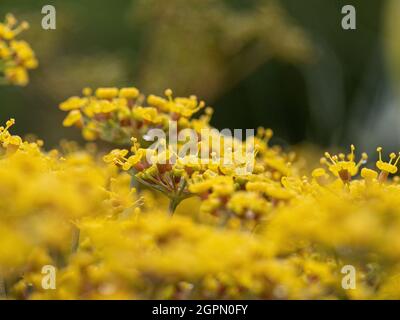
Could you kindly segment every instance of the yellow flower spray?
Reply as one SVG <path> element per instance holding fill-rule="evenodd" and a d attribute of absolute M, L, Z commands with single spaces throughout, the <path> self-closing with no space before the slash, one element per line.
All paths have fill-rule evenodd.
<path fill-rule="evenodd" d="M 28 70 L 37 68 L 38 62 L 33 51 L 28 43 L 22 40 L 17 40 L 18 35 L 29 28 L 29 25 L 26 21 L 19 24 L 13 15 L 8 14 L 5 19 L 5 23 L 0 23 L 0 83 L 5 84 L 9 84 L 21 86 L 27 85 L 29 81 Z"/>
<path fill-rule="evenodd" d="M 135 87 L 111 88 L 84 89 L 81 97 L 72 97 L 60 104 L 60 109 L 68 112 L 63 125 L 80 127 L 83 135 L 90 143 L 84 148 L 70 142 L 63 142 L 60 148 L 46 151 L 42 140 L 27 141 L 11 132 L 16 120 L 10 119 L 0 130 L 0 297 L 11 299 L 365 299 L 400 298 L 398 281 L 400 273 L 400 180 L 396 175 L 400 156 L 392 152 L 387 162 L 383 160 L 382 148 L 378 148 L 379 160 L 375 163 L 377 170 L 368 167 L 366 153 L 357 161 L 353 144 L 348 155 L 326 153 L 322 161 L 329 169 L 317 168 L 309 173 L 297 155 L 269 142 L 273 134 L 270 129 L 258 128 L 253 147 L 247 150 L 247 141 L 215 134 L 210 122 L 213 111 L 195 96 L 174 97 L 172 90 L 166 89 L 164 96 L 144 95 Z M 0 25 L 0 51 L 8 69 L 14 67 L 4 48 L 15 50 L 22 58 L 24 68 L 34 67 L 33 56 L 25 45 L 10 44 L 26 25 L 18 26 L 12 16 L 8 16 L 5 23 Z M 48 264 L 57 269 L 57 290 L 45 290 L 42 286 L 42 268 Z M 186 140 L 172 142 L 171 128 L 175 121 L 177 135 L 192 129 L 196 152 L 188 154 Z M 342 285 L 342 267 L 352 265 L 357 271 L 355 289 L 347 290 Z M 102 139 L 113 143 L 116 147 L 105 154 L 98 151 L 93 141 Z M 24 84 L 27 78 L 10 76 L 11 71 L 6 71 L 7 83 Z M 165 134 L 153 147 L 150 133 L 155 129 Z M 202 135 L 202 128 L 210 131 L 209 135 Z M 227 156 L 235 161 L 222 161 Z M 251 171 L 243 170 L 251 163 Z"/>

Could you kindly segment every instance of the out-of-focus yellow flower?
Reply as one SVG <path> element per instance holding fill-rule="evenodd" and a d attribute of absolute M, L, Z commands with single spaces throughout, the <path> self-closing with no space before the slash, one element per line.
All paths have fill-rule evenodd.
<path fill-rule="evenodd" d="M 119 90 L 116 88 L 98 88 L 95 93 L 96 97 L 100 99 L 112 99 L 117 97 L 118 95 Z"/>
<path fill-rule="evenodd" d="M 205 103 L 201 101 L 199 102 L 195 96 L 187 97 L 189 98 L 178 97 L 172 98 L 172 90 L 165 90 L 166 98 L 150 95 L 147 99 L 147 105 L 142 105 L 146 99 L 137 88 L 133 87 L 119 88 L 99 88 L 95 90 L 95 96 L 90 88 L 84 88 L 83 92 L 83 97 L 71 97 L 58 106 L 62 111 L 80 110 L 82 115 L 82 130 L 84 135 L 88 136 L 90 140 L 98 138 L 114 143 L 125 146 L 129 143 L 131 138 L 135 137 L 141 141 L 148 131 L 153 128 L 161 128 L 168 133 L 169 121 L 177 121 L 180 129 L 189 128 L 195 129 L 198 133 L 203 128 L 208 128 L 212 112 L 212 108 L 207 108 L 205 114 L 198 119 L 191 119 L 194 114 L 205 107 Z M 90 136 L 86 129 L 90 124 Z"/>
<path fill-rule="evenodd" d="M 23 22 L 18 25 L 14 15 L 8 14 L 4 23 L 0 23 L 0 59 L 1 63 L 0 72 L 0 77 L 4 78 L 4 81 L 8 84 L 23 86 L 27 85 L 29 81 L 28 70 L 35 69 L 38 67 L 38 62 L 32 49 L 26 41 L 16 40 L 16 37 L 23 31 L 29 28 L 28 22 Z"/>
<path fill-rule="evenodd" d="M 82 127 L 82 133 L 89 140 L 101 138 L 123 146 L 101 155 L 92 143 L 83 149 L 73 142 L 63 142 L 60 150 L 45 151 L 43 140 L 27 141 L 11 133 L 15 120 L 11 119 L 0 129 L 0 298 L 27 299 L 374 299 L 400 296 L 396 285 L 400 270 L 400 178 L 389 176 L 397 173 L 400 156 L 390 153 L 388 162 L 383 161 L 380 148 L 376 169 L 362 168 L 360 178 L 358 172 L 367 159 L 366 153 L 356 163 L 353 144 L 350 154 L 333 156 L 327 152 L 323 161 L 330 169 L 316 168 L 309 174 L 301 175 L 301 167 L 294 152 L 285 153 L 279 146 L 270 145 L 272 130 L 259 128 L 253 148 L 248 152 L 245 141 L 217 134 L 209 124 L 212 111 L 206 109 L 203 118 L 191 119 L 192 115 L 206 105 L 194 98 L 173 98 L 171 89 L 165 91 L 166 98 L 151 96 L 146 99 L 137 88 L 100 88 L 94 92 L 85 87 L 82 97 L 72 97 L 59 106 L 68 113 L 63 125 Z M 167 132 L 170 120 L 177 120 L 177 131 L 194 128 L 196 152 L 187 155 L 184 143 L 169 144 L 168 134 L 158 140 L 157 148 L 149 147 L 147 134 L 152 127 Z M 43 264 L 55 266 L 57 273 L 57 290 L 44 290 L 41 286 Z M 341 267 L 350 264 L 356 268 L 357 289 L 349 291 L 342 287 Z M 243 173 L 236 171 L 247 166 L 250 160 L 254 170 Z M 207 128 L 209 135 L 198 135 L 199 130 Z M 234 154 L 234 161 L 227 163 L 222 160 Z M 9 31 L 0 29 L 6 37 Z"/>
<path fill-rule="evenodd" d="M 63 123 L 64 126 L 68 127 L 81 123 L 82 117 L 81 112 L 78 110 L 72 110 L 64 120 Z"/>

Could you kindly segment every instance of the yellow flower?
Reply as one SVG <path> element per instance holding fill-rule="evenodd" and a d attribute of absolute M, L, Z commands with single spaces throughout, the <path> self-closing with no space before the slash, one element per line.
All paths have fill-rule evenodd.
<path fill-rule="evenodd" d="M 312 177 L 317 178 L 323 177 L 326 176 L 326 171 L 322 168 L 317 168 L 312 171 Z"/>
<path fill-rule="evenodd" d="M 378 173 L 374 170 L 367 168 L 363 168 L 361 171 L 361 176 L 366 180 L 372 180 L 377 179 L 378 175 Z"/>
<path fill-rule="evenodd" d="M 72 97 L 60 104 L 59 109 L 65 111 L 69 111 L 77 109 L 81 109 L 87 102 L 87 99 L 83 99 L 79 97 Z"/>
<path fill-rule="evenodd" d="M 354 160 L 355 156 L 354 153 L 355 149 L 354 145 L 351 145 L 351 153 L 347 156 L 347 160 L 345 154 L 340 154 L 337 156 L 331 156 L 327 151 L 325 154 L 325 158 L 321 158 L 321 162 L 325 164 L 327 158 L 331 162 L 328 166 L 330 171 L 336 176 L 340 178 L 345 183 L 349 182 L 353 176 L 357 175 L 360 167 L 363 163 L 365 163 L 368 157 L 366 153 L 363 153 L 359 162 L 357 164 Z"/>
<path fill-rule="evenodd" d="M 190 185 L 189 189 L 192 193 L 201 194 L 212 192 L 216 195 L 225 196 L 223 195 L 228 195 L 233 193 L 235 189 L 235 185 L 232 177 L 226 176 L 216 176 L 208 178 L 198 181 L 197 182 L 195 177 Z"/>
<path fill-rule="evenodd" d="M 10 67 L 5 69 L 5 76 L 7 80 L 11 83 L 16 84 L 14 85 L 24 86 L 28 84 L 29 80 L 28 74 L 25 68 L 21 67 Z"/>
<path fill-rule="evenodd" d="M 147 108 L 142 107 L 138 107 L 133 110 L 133 117 L 137 120 L 141 121 L 145 121 L 156 124 L 160 123 L 163 119 L 160 117 L 156 108 L 146 107 Z"/>
<path fill-rule="evenodd" d="M 128 150 L 114 149 L 108 154 L 103 157 L 103 160 L 107 163 L 119 163 L 127 159 L 125 158 L 129 151 Z"/>
<path fill-rule="evenodd" d="M 78 123 L 81 123 L 82 119 L 82 116 L 80 111 L 78 110 L 74 110 L 70 111 L 66 118 L 65 118 L 63 122 L 63 126 L 68 127 L 72 126 Z"/>
<path fill-rule="evenodd" d="M 270 203 L 257 193 L 253 192 L 237 191 L 239 192 L 234 193 L 228 202 L 227 205 L 228 208 L 236 213 L 236 214 L 245 216 L 248 219 L 255 219 L 267 213 L 270 209 Z"/>
<path fill-rule="evenodd" d="M 133 167 L 134 167 L 138 170 L 143 169 L 139 166 L 137 166 L 143 158 L 147 155 L 147 151 L 144 149 L 138 149 L 135 154 L 129 157 L 123 165 L 122 168 L 127 171 Z"/>
<path fill-rule="evenodd" d="M 246 190 L 251 191 L 256 191 L 261 192 L 265 195 L 273 199 L 278 200 L 288 200 L 294 197 L 295 195 L 293 191 L 287 189 L 276 183 L 271 181 L 269 182 L 258 181 L 256 182 L 248 182 L 246 185 Z"/>
<path fill-rule="evenodd" d="M 134 99 L 138 97 L 140 93 L 138 89 L 134 87 L 129 87 L 131 88 L 121 88 L 119 94 L 119 95 L 121 98 Z"/>
<path fill-rule="evenodd" d="M 26 41 L 18 40 L 15 39 L 21 32 L 29 27 L 28 23 L 24 22 L 18 25 L 16 19 L 10 14 L 6 16 L 6 20 L 4 23 L 0 23 L 0 56 L 1 64 L 3 65 L 0 76 L 5 79 L 7 83 L 15 85 L 23 86 L 27 85 L 29 81 L 28 70 L 38 68 L 38 63 L 34 52 Z"/>
<path fill-rule="evenodd" d="M 97 139 L 98 135 L 96 125 L 94 122 L 89 122 L 82 130 L 82 135 L 86 141 L 93 141 Z"/>
<path fill-rule="evenodd" d="M 117 108 L 116 104 L 109 101 L 100 101 L 99 104 L 99 112 L 102 113 L 109 113 L 114 111 L 118 109 Z"/>
<path fill-rule="evenodd" d="M 379 155 L 379 159 L 376 163 L 377 168 L 381 170 L 381 172 L 379 176 L 379 180 L 384 182 L 387 178 L 389 174 L 395 174 L 398 170 L 397 165 L 400 159 L 400 152 L 398 157 L 395 153 L 391 153 L 389 157 L 390 158 L 389 162 L 386 162 L 382 161 L 382 148 L 378 146 L 377 151 Z M 393 163 L 394 159 L 396 161 Z"/>
<path fill-rule="evenodd" d="M 14 53 L 19 62 L 19 64 L 23 66 L 28 69 L 32 69 L 37 68 L 38 64 L 33 51 L 27 42 L 23 41 L 11 41 L 10 44 L 10 48 Z"/>
<path fill-rule="evenodd" d="M 96 97 L 102 99 L 112 99 L 117 97 L 118 95 L 119 90 L 116 88 L 98 88 L 95 93 Z"/>

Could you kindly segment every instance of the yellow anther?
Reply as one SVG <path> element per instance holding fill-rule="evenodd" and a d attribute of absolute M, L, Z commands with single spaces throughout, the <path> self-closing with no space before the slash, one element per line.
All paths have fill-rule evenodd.
<path fill-rule="evenodd" d="M 381 170 L 381 173 L 386 173 L 383 176 L 387 177 L 389 173 L 390 174 L 394 174 L 398 171 L 397 165 L 399 161 L 400 155 L 396 158 L 396 154 L 392 152 L 389 156 L 389 162 L 386 162 L 382 160 L 382 148 L 378 146 L 377 151 L 379 155 L 379 159 L 376 163 L 377 168 Z M 384 179 L 380 179 L 382 180 L 386 180 L 386 178 Z"/>
<path fill-rule="evenodd" d="M 7 130 L 12 126 L 15 124 L 15 119 L 12 118 L 10 119 L 6 122 L 6 126 L 5 130 Z"/>
<path fill-rule="evenodd" d="M 366 180 L 372 180 L 377 178 L 378 177 L 378 173 L 374 170 L 367 168 L 363 168 L 361 171 L 361 176 Z"/>
<path fill-rule="evenodd" d="M 116 88 L 98 88 L 96 91 L 96 97 L 100 99 L 112 99 L 118 96 L 119 90 Z"/>
<path fill-rule="evenodd" d="M 322 168 L 316 168 L 318 169 L 314 169 L 312 172 L 312 177 L 317 178 L 322 177 L 326 175 L 326 171 Z"/>
<path fill-rule="evenodd" d="M 82 94 L 87 97 L 92 95 L 93 92 L 91 88 L 85 87 L 87 88 L 85 88 L 82 90 Z"/>
<path fill-rule="evenodd" d="M 173 91 L 170 89 L 166 89 L 164 93 L 168 98 L 171 98 L 173 94 Z"/>

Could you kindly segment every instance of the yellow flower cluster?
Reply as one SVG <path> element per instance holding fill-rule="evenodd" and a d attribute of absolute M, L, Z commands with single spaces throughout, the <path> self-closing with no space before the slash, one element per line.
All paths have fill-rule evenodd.
<path fill-rule="evenodd" d="M 0 127 L 0 195 L 0 273 L 6 280 L 6 286 L 11 292 L 21 275 L 35 271 L 47 264 L 61 265 L 69 254 L 75 251 L 79 237 L 78 227 L 81 219 L 92 217 L 107 217 L 111 220 L 122 215 L 127 216 L 137 213 L 139 201 L 130 185 L 130 177 L 126 174 L 119 174 L 114 168 L 98 165 L 89 152 L 82 150 L 61 154 L 56 150 L 45 152 L 41 150 L 43 141 L 28 142 L 8 132 L 15 120 L 10 120 L 5 127 Z M 24 287 L 21 298 L 29 291 L 29 287 Z"/>
<path fill-rule="evenodd" d="M 42 151 L 42 141 L 28 142 L 8 132 L 15 121 L 11 120 L 0 131 L 1 154 L 0 163 L 0 213 L 0 292 L 7 298 L 30 299 L 307 299 L 399 298 L 400 294 L 395 280 L 400 271 L 400 185 L 397 178 L 389 176 L 396 173 L 398 156 L 391 154 L 388 162 L 383 161 L 381 148 L 376 166 L 379 171 L 360 167 L 367 159 L 365 154 L 357 163 L 353 145 L 349 155 L 326 155 L 330 162 L 321 160 L 330 169 L 317 168 L 310 175 L 300 176 L 300 166 L 292 153 L 284 153 L 279 147 L 268 145 L 272 134 L 270 130 L 259 129 L 256 139 L 256 157 L 252 174 L 239 175 L 217 162 L 189 166 L 179 163 L 170 166 L 158 164 L 157 151 L 139 147 L 137 140 L 132 138 L 132 156 L 128 156 L 129 150 L 117 149 L 101 158 L 93 147 L 81 149 L 71 144 L 62 146 L 64 151 Z M 180 190 L 180 196 L 199 196 L 182 202 L 173 217 L 169 216 L 165 200 L 151 190 L 174 191 L 170 183 L 183 184 L 178 178 L 184 179 L 185 187 Z M 55 265 L 57 272 L 56 290 L 47 290 L 42 287 L 43 265 Z M 342 286 L 342 267 L 350 264 L 356 268 L 356 288 L 348 290 Z M 129 171 L 135 166 L 136 175 L 150 190 L 132 188 L 130 174 L 118 170 L 114 163 Z M 154 163 L 145 168 L 144 155 L 150 152 Z M 152 166 L 157 173 L 150 176 Z"/>
<path fill-rule="evenodd" d="M 132 146 L 130 151 L 125 149 L 115 149 L 105 156 L 104 160 L 108 163 L 113 163 L 132 173 L 134 179 L 146 186 L 163 193 L 171 200 L 170 209 L 172 214 L 179 203 L 186 198 L 197 195 L 203 199 L 200 209 L 202 213 L 210 214 L 220 221 L 224 225 L 234 219 L 235 223 L 253 224 L 257 223 L 268 215 L 270 208 L 290 199 L 294 194 L 289 176 L 296 172 L 296 168 L 291 168 L 291 162 L 295 158 L 294 154 L 286 154 L 278 147 L 270 147 L 268 144 L 273 131 L 260 128 L 256 137 L 248 137 L 247 140 L 254 139 L 254 145 L 252 149 L 246 150 L 248 141 L 216 134 L 210 126 L 208 133 L 196 136 L 195 144 L 197 148 L 195 153 L 178 156 L 186 146 L 179 142 L 175 149 L 164 140 L 160 142 L 162 149 L 141 148 L 136 138 L 132 138 Z M 251 164 L 252 170 L 246 171 L 246 167 Z M 208 150 L 204 158 L 204 149 Z M 281 177 L 285 177 L 282 185 Z"/>
<path fill-rule="evenodd" d="M 83 97 L 72 97 L 59 106 L 68 113 L 63 125 L 80 127 L 86 140 L 104 139 L 119 147 L 104 155 L 92 142 L 82 149 L 72 142 L 63 142 L 58 150 L 45 151 L 43 141 L 28 141 L 10 132 L 15 122 L 12 118 L 0 130 L 0 298 L 11 299 L 360 299 L 400 298 L 400 180 L 396 175 L 400 156 L 392 152 L 386 162 L 379 147 L 376 169 L 365 167 L 368 158 L 366 154 L 357 155 L 353 145 L 348 155 L 326 153 L 321 162 L 329 170 L 319 167 L 308 173 L 295 154 L 271 144 L 272 130 L 259 128 L 255 137 L 243 139 L 217 133 L 209 123 L 213 111 L 195 97 L 173 97 L 172 90 L 166 90 L 165 97 L 150 95 L 146 98 L 137 88 L 118 88 L 83 89 Z M 15 29 L 15 22 L 10 15 L 5 24 L 0 26 L 0 42 L 8 43 L 23 26 Z M 343 266 L 355 268 L 354 285 L 350 289 L 343 285 Z M 54 284 L 50 289 L 43 285 L 46 272 L 43 268 L 51 266 L 55 271 Z M 155 145 L 150 145 L 153 128 L 165 134 Z M 187 153 L 188 138 L 195 152 Z M 186 129 L 191 129 L 195 136 L 185 136 Z M 203 109 L 204 113 L 197 119 L 194 114 Z M 185 137 L 173 143 L 174 135 Z"/>
<path fill-rule="evenodd" d="M 87 234 L 89 252 L 101 252 L 95 261 L 84 250 L 64 272 L 66 277 L 63 283 L 68 289 L 63 294 L 41 295 L 37 297 L 73 298 L 78 297 L 101 298 L 105 296 L 116 298 L 210 298 L 215 299 L 254 298 L 269 299 L 326 298 L 330 299 L 377 298 L 399 298 L 400 294 L 395 281 L 400 271 L 400 259 L 397 247 L 400 243 L 400 189 L 399 178 L 390 176 L 397 173 L 400 156 L 390 153 L 388 161 L 383 160 L 381 147 L 377 149 L 379 157 L 375 169 L 364 167 L 369 157 L 364 153 L 356 160 L 355 147 L 351 145 L 349 154 L 332 155 L 327 152 L 321 162 L 329 169 L 317 168 L 308 175 L 301 175 L 302 165 L 291 152 L 285 152 L 279 147 L 270 145 L 272 130 L 260 128 L 257 133 L 253 151 L 253 170 L 241 175 L 235 170 L 244 164 L 239 161 L 227 165 L 220 160 L 224 152 L 243 152 L 246 142 L 214 134 L 207 121 L 203 127 L 211 130 L 210 136 L 197 136 L 198 153 L 176 159 L 183 146 L 179 142 L 175 149 L 170 147 L 165 140 L 160 141 L 161 149 L 145 148 L 139 143 L 147 133 L 147 128 L 131 138 L 131 149 L 115 149 L 102 158 L 108 163 L 114 163 L 133 176 L 132 182 L 145 194 L 144 186 L 164 194 L 170 199 L 170 214 L 176 209 L 177 214 L 172 218 L 157 208 L 162 200 L 144 201 L 143 208 L 151 214 L 137 216 L 134 220 L 90 222 L 81 227 Z M 348 290 L 342 286 L 342 267 L 347 265 L 355 266 L 357 287 Z M 216 140 L 220 142 L 211 148 L 204 163 L 200 155 L 205 144 Z M 156 119 L 162 110 L 159 105 L 153 103 L 151 119 Z M 99 290 L 83 293 L 82 281 Z M 106 288 L 103 281 L 89 272 L 99 273 L 108 279 Z M 197 200 L 187 205 L 187 200 L 177 207 L 182 200 L 196 196 Z M 234 147 L 226 149 L 220 148 L 227 143 Z M 95 272 L 92 268 L 93 263 L 98 264 Z M 114 233 L 122 237 L 115 241 Z M 95 231 L 105 228 L 108 232 Z M 184 129 L 178 127 L 178 133 Z"/>
<path fill-rule="evenodd" d="M 26 21 L 19 24 L 13 15 L 8 14 L 4 23 L 0 23 L 0 78 L 3 83 L 24 86 L 29 82 L 28 70 L 37 68 L 38 62 L 33 51 L 30 46 L 26 41 L 16 39 L 17 36 L 23 31 L 29 28 L 29 25 Z"/>
<path fill-rule="evenodd" d="M 198 119 L 191 121 L 192 115 L 205 107 L 204 102 L 199 102 L 195 96 L 187 98 L 173 98 L 171 89 L 166 91 L 167 98 L 151 95 L 145 97 L 136 87 L 120 88 L 99 88 L 93 93 L 93 89 L 87 88 L 83 89 L 83 97 L 72 96 L 60 105 L 60 109 L 69 112 L 63 123 L 64 127 L 75 126 L 82 128 L 83 137 L 88 140 L 95 140 L 99 138 L 123 146 L 129 145 L 132 137 L 145 138 L 145 134 L 152 128 L 159 128 L 168 132 L 170 121 L 177 121 L 179 128 L 193 128 L 199 131 L 208 124 L 212 111 L 208 108 L 205 115 Z"/>

